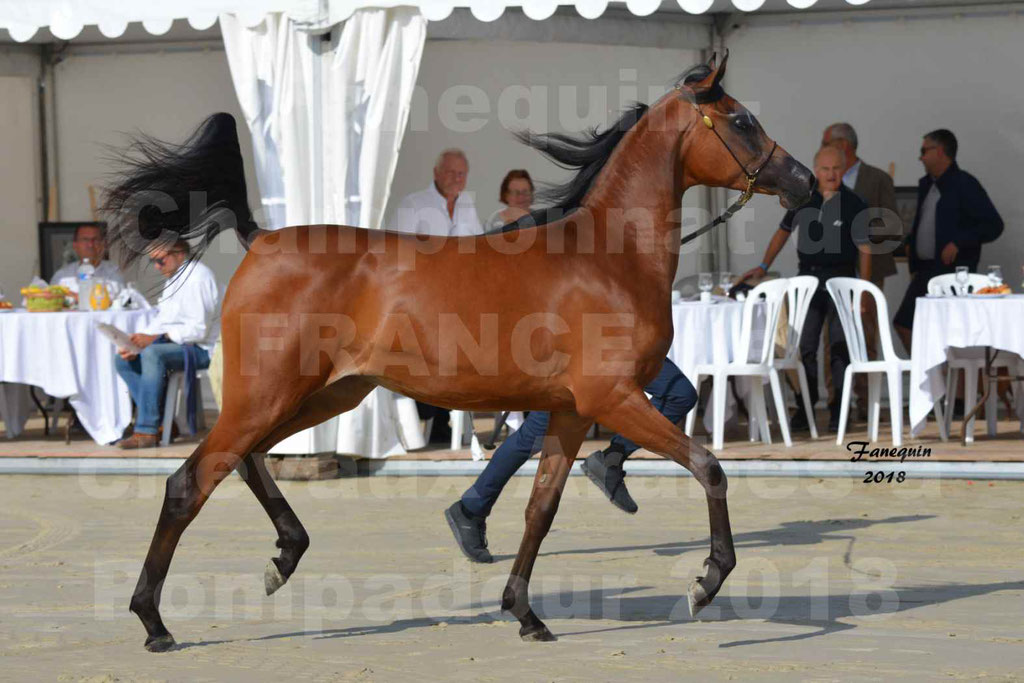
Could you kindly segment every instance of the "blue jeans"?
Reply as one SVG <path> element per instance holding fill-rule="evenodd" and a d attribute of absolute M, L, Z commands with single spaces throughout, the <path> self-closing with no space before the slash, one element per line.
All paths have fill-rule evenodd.
<path fill-rule="evenodd" d="M 137 407 L 137 414 L 134 432 L 142 434 L 156 434 L 161 421 L 167 374 L 171 371 L 184 371 L 184 350 L 181 345 L 173 343 L 155 342 L 144 348 L 137 357 L 129 361 L 117 356 L 115 362 L 117 371 L 127 384 L 132 398 Z M 209 367 L 210 360 L 209 353 L 201 348 L 197 348 L 197 370 Z"/>
<path fill-rule="evenodd" d="M 461 501 L 467 512 L 477 516 L 487 516 L 506 484 L 520 467 L 535 453 L 540 452 L 549 421 L 549 413 L 541 411 L 531 411 L 522 426 L 502 443 L 474 484 L 463 494 Z M 643 389 L 652 396 L 652 405 L 674 424 L 678 424 L 696 404 L 698 396 L 692 384 L 672 361 L 666 358 L 657 377 Z M 639 448 L 634 442 L 616 434 L 606 450 L 621 452 L 626 458 Z"/>

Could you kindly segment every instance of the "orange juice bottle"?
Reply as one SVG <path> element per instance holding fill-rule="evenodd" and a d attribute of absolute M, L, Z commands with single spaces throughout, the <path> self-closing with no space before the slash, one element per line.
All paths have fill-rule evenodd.
<path fill-rule="evenodd" d="M 91 310 L 106 310 L 110 308 L 112 304 L 108 288 L 104 282 L 95 282 L 92 288 L 90 299 Z"/>

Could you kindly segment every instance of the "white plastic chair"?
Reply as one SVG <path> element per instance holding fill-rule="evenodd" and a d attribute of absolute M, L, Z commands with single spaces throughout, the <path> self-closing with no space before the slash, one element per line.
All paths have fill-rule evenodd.
<path fill-rule="evenodd" d="M 960 373 L 964 375 L 964 394 L 965 414 L 971 410 L 977 401 L 978 393 L 978 375 L 985 369 L 985 347 L 947 348 L 946 361 L 945 429 L 948 435 L 951 428 L 953 410 L 957 393 Z M 928 281 L 928 294 L 934 296 L 960 296 L 961 292 L 955 273 L 935 276 Z M 985 409 L 988 436 L 995 436 L 997 432 L 998 395 L 996 391 L 990 391 Z M 1019 356 L 1002 351 L 992 362 L 992 367 L 996 368 L 1005 367 L 1011 370 L 1011 374 L 1015 374 L 1020 360 Z M 970 272 L 966 286 L 969 294 L 983 287 L 992 285 L 987 275 Z M 974 442 L 975 419 L 973 417 L 966 426 L 966 442 Z M 1014 400 L 1021 400 L 1016 390 Z M 1018 383 L 1014 382 L 1015 389 Z"/>
<path fill-rule="evenodd" d="M 184 406 L 185 384 L 185 374 L 181 371 L 173 371 L 168 374 L 162 421 L 162 433 L 159 445 L 166 447 L 171 443 L 172 425 L 176 421 L 180 432 L 184 434 L 188 432 L 187 413 Z M 197 381 L 195 389 L 196 393 L 197 410 L 196 421 L 197 430 L 201 431 L 206 428 L 201 385 L 201 381 Z M 199 380 L 208 376 L 208 371 L 204 369 L 196 370 L 196 375 Z"/>
<path fill-rule="evenodd" d="M 911 371 L 911 361 L 898 358 L 893 345 L 887 303 L 880 289 L 868 281 L 859 278 L 837 277 L 826 281 L 826 288 L 835 303 L 849 353 L 850 363 L 845 372 L 839 427 L 836 444 L 842 446 L 848 419 L 853 374 L 868 373 L 868 428 L 870 441 L 878 441 L 881 379 L 884 373 L 888 385 L 893 445 L 899 447 L 902 443 L 903 413 L 903 394 L 902 373 Z M 860 305 L 864 292 L 874 298 L 882 358 L 871 361 L 868 356 Z M 942 440 L 948 438 L 940 405 L 937 401 L 933 407 Z"/>
<path fill-rule="evenodd" d="M 793 370 L 797 372 L 804 407 L 812 438 L 818 438 L 813 408 L 810 401 L 809 386 L 799 347 L 803 327 L 810 303 L 819 285 L 819 278 L 806 275 L 789 278 L 787 292 L 788 304 L 786 347 L 783 357 L 772 357 L 769 361 L 774 377 L 772 385 L 776 406 L 785 406 L 784 397 L 781 392 L 782 383 L 778 379 L 778 370 Z M 779 418 L 780 422 L 786 421 L 786 432 L 788 432 L 788 415 L 783 408 Z"/>
<path fill-rule="evenodd" d="M 956 296 L 960 295 L 960 285 L 956 280 L 956 273 L 947 273 L 949 274 L 938 275 L 931 278 L 928 283 L 928 294 L 932 296 Z M 966 285 L 969 294 L 992 284 L 986 275 L 975 273 L 969 273 Z"/>
<path fill-rule="evenodd" d="M 723 449 L 725 406 L 728 376 L 745 376 L 751 379 L 750 403 L 752 420 L 758 419 L 762 440 L 766 443 L 771 443 L 763 386 L 760 378 L 767 377 L 772 384 L 777 410 L 780 416 L 780 426 L 785 444 L 791 447 L 791 442 L 785 408 L 781 401 L 781 389 L 778 376 L 769 362 L 774 354 L 774 331 L 777 325 L 782 302 L 788 290 L 788 279 L 779 279 L 763 282 L 749 292 L 742 312 L 740 333 L 734 362 L 719 364 L 703 364 L 696 366 L 694 384 L 698 391 L 703 377 L 710 377 L 713 382 L 713 449 Z M 763 299 L 765 309 L 765 331 L 761 341 L 754 338 L 754 307 Z M 687 418 L 686 433 L 692 437 L 697 410 L 691 410 Z"/>

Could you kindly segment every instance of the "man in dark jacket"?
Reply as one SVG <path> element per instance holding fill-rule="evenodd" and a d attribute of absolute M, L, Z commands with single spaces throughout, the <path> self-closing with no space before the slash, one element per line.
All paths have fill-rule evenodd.
<path fill-rule="evenodd" d="M 972 272 L 978 269 L 982 244 L 994 241 L 1003 232 L 1004 222 L 976 177 L 959 168 L 955 161 L 958 145 L 953 133 L 945 129 L 939 129 L 926 135 L 923 140 L 920 159 L 927 173 L 919 182 L 916 213 L 913 227 L 907 239 L 907 250 L 912 278 L 902 303 L 894 318 L 894 325 L 906 349 L 910 348 L 916 298 L 926 295 L 928 282 L 933 276 L 954 271 L 959 266 L 967 266 Z"/>

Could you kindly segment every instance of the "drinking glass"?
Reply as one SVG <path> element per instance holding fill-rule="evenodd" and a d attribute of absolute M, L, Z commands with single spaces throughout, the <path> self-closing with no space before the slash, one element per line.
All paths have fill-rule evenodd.
<path fill-rule="evenodd" d="M 714 286 L 713 274 L 709 272 L 704 272 L 699 274 L 698 281 L 698 288 L 700 291 L 700 301 L 706 303 L 711 301 L 711 292 Z"/>
<path fill-rule="evenodd" d="M 703 272 L 699 274 L 698 283 L 698 289 L 702 292 L 706 292 L 710 293 L 714 286 L 712 273 L 708 272 Z"/>
<path fill-rule="evenodd" d="M 967 266 L 957 266 L 955 278 L 958 285 L 958 291 L 961 296 L 967 294 L 967 285 L 969 273 L 969 270 Z"/>
<path fill-rule="evenodd" d="M 723 295 L 728 295 L 733 285 L 733 276 L 731 272 L 725 271 L 720 273 L 719 285 Z"/>
<path fill-rule="evenodd" d="M 998 287 L 1002 285 L 1003 281 L 1003 277 L 1000 265 L 990 265 L 988 268 L 988 275 L 990 282 L 993 287 Z"/>

